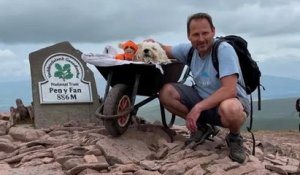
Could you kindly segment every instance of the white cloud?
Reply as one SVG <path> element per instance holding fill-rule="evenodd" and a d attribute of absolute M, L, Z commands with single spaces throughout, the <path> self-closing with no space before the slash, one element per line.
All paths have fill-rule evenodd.
<path fill-rule="evenodd" d="M 0 50 L 0 55 L 1 69 L 0 80 L 3 81 L 13 81 L 22 77 L 29 77 L 29 64 L 26 60 L 19 58 L 10 50 L 4 49 L 6 50 Z"/>
<path fill-rule="evenodd" d="M 298 20 L 300 17 L 300 2 L 296 1 L 282 1 L 272 2 L 273 5 L 267 5 L 261 1 L 253 1 L 251 4 L 249 3 L 242 4 L 233 11 L 226 11 L 216 12 L 215 18 L 217 19 L 217 26 L 225 33 L 240 33 L 246 35 L 257 37 L 273 36 L 280 35 L 291 35 L 300 34 L 300 26 Z"/>
<path fill-rule="evenodd" d="M 300 16 L 300 2 L 293 0 L 286 1 L 282 0 L 273 1 L 247 0 L 242 1 L 238 0 L 233 0 L 225 1 L 221 0 L 209 1 L 202 0 L 180 1 L 167 0 L 163 1 L 156 0 L 150 1 L 146 4 L 142 1 L 136 0 L 125 0 L 121 1 L 115 0 L 106 1 L 90 0 L 88 2 L 80 1 L 74 2 L 67 0 L 39 1 L 28 0 L 25 2 L 21 0 L 2 0 L 0 4 L 0 23 L 3 24 L 0 29 L 0 37 L 1 41 L 14 43 L 23 42 L 27 43 L 46 42 L 58 42 L 62 40 L 69 40 L 73 42 L 90 42 L 94 43 L 133 38 L 168 32 L 178 32 L 186 30 L 186 18 L 192 13 L 201 11 L 208 12 L 212 15 L 217 29 L 221 33 L 232 33 L 256 36 L 276 35 L 286 33 L 299 33 L 300 26 L 297 20 Z"/>
<path fill-rule="evenodd" d="M 153 38 L 163 43 L 174 44 L 181 42 L 187 42 L 186 35 L 186 19 L 193 12 L 207 12 L 212 15 L 217 31 L 217 35 L 237 34 L 242 36 L 249 42 L 249 49 L 256 60 L 267 65 L 265 69 L 268 74 L 278 74 L 273 65 L 279 64 L 281 59 L 285 60 L 287 64 L 295 64 L 292 60 L 299 60 L 300 26 L 298 20 L 300 16 L 300 0 L 228 0 L 216 0 L 212 1 L 202 0 L 179 1 L 169 0 L 155 0 L 147 2 L 136 0 L 114 0 L 106 1 L 92 0 L 84 1 L 58 0 L 47 1 L 23 0 L 0 0 L 0 48 L 1 52 L 0 57 L 1 61 L 0 68 L 6 72 L 0 74 L 1 79 L 8 77 L 22 78 L 30 76 L 30 70 L 28 60 L 29 53 L 62 41 L 69 41 L 77 48 L 84 52 L 96 52 L 101 53 L 105 45 L 117 46 L 118 42 L 130 39 L 139 42 L 146 38 Z M 299 70 L 282 67 L 282 73 L 289 75 Z M 5 50 L 9 50 L 11 55 L 3 57 Z"/>

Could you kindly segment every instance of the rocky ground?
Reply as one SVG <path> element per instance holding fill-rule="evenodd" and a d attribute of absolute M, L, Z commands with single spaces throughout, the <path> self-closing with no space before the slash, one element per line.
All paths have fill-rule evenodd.
<path fill-rule="evenodd" d="M 2 114 L 2 121 L 0 117 L 0 175 L 7 175 L 121 175 L 199 175 L 204 174 L 211 175 L 264 175 L 271 174 L 300 174 L 300 133 L 296 131 L 276 132 L 261 131 L 255 133 L 256 139 L 256 152 L 255 156 L 251 155 L 252 147 L 252 141 L 250 133 L 243 133 L 245 141 L 244 145 L 248 155 L 247 160 L 242 164 L 231 161 L 228 157 L 228 149 L 224 141 L 227 131 L 222 129 L 212 142 L 208 140 L 203 144 L 193 147 L 185 147 L 184 142 L 188 135 L 187 129 L 183 126 L 174 126 L 172 129 L 174 135 L 172 140 L 162 127 L 157 124 L 146 124 L 131 127 L 121 136 L 117 138 L 113 138 L 109 135 L 104 127 L 94 124 L 81 124 L 75 121 L 60 125 L 42 129 L 35 129 L 29 124 L 18 124 L 12 127 L 9 122 Z"/>

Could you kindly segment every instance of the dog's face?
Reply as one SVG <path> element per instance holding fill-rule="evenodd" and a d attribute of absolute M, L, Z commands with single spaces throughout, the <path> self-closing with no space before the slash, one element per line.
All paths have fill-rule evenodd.
<path fill-rule="evenodd" d="M 135 61 L 141 61 L 147 63 L 159 64 L 164 63 L 169 63 L 170 61 L 167 56 L 165 52 L 159 44 L 155 42 L 146 42 L 146 41 L 139 44 L 138 43 L 138 48 L 137 52 L 135 56 Z"/>

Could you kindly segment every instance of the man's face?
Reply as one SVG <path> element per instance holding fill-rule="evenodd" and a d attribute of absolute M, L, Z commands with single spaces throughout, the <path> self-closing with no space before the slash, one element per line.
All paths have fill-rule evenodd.
<path fill-rule="evenodd" d="M 209 22 L 205 19 L 195 19 L 197 20 L 192 20 L 190 24 L 190 32 L 188 36 L 188 38 L 191 42 L 193 47 L 197 49 L 199 51 L 200 55 L 200 56 L 204 56 L 208 54 L 212 45 L 214 36 L 215 34 L 215 29 L 210 26 Z"/>

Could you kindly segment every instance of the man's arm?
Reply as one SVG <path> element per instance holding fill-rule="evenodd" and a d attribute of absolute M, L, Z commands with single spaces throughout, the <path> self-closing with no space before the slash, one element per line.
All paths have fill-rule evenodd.
<path fill-rule="evenodd" d="M 161 46 L 165 51 L 169 59 L 173 59 L 172 51 L 172 47 L 168 45 L 164 45 L 160 43 L 159 43 Z"/>
<path fill-rule="evenodd" d="M 237 97 L 237 84 L 238 78 L 236 74 L 232 74 L 234 75 L 229 75 L 222 78 L 221 81 L 221 87 L 214 93 L 210 96 L 204 100 L 195 105 L 201 110 L 199 111 L 210 109 L 218 105 L 223 101 L 230 98 L 234 98 Z"/>

